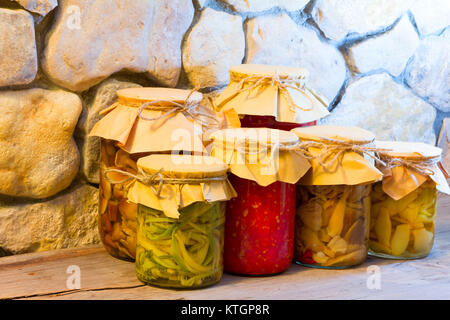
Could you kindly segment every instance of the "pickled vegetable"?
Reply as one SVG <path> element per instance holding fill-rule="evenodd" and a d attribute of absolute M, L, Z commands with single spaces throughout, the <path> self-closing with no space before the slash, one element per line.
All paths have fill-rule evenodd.
<path fill-rule="evenodd" d="M 98 225 L 101 239 L 107 251 L 113 256 L 121 259 L 133 261 L 135 259 L 137 215 L 138 207 L 137 205 L 127 201 L 126 196 L 128 189 L 131 185 L 132 181 L 119 184 L 112 184 L 106 180 L 104 174 L 106 169 L 118 169 L 136 174 L 137 170 L 136 161 L 127 153 L 116 146 L 115 142 L 106 140 L 102 140 L 101 152 L 100 195 L 99 220 Z"/>
<path fill-rule="evenodd" d="M 136 270 L 138 278 L 145 283 L 162 287 L 191 289 L 208 286 L 217 283 L 221 278 L 223 271 L 223 252 L 224 238 L 225 202 L 206 203 L 198 202 L 180 210 L 180 219 L 174 219 L 166 217 L 163 212 L 139 205 L 138 221 Z"/>
<path fill-rule="evenodd" d="M 360 185 L 356 186 L 298 186 L 298 196 L 300 203 L 296 213 L 296 258 L 299 263 L 309 266 L 328 268 L 341 268 L 348 267 L 362 263 L 367 256 L 368 244 L 369 220 L 371 203 L 370 199 L 371 185 Z"/>
<path fill-rule="evenodd" d="M 429 180 L 400 200 L 395 201 L 382 191 L 382 183 L 377 183 L 374 187 L 372 201 L 373 201 L 371 222 L 370 241 L 370 254 L 388 258 L 404 258 L 408 259 L 425 257 L 432 249 L 434 238 L 436 205 L 437 193 L 435 182 Z"/>

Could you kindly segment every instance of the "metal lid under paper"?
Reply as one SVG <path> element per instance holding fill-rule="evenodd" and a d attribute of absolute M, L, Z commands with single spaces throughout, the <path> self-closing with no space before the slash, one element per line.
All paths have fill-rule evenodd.
<path fill-rule="evenodd" d="M 251 64 L 243 64 L 230 68 L 230 83 L 220 96 L 216 99 L 215 103 L 216 107 L 220 110 L 234 109 L 240 115 L 274 116 L 278 122 L 301 123 L 306 123 L 314 121 L 324 117 L 328 115 L 328 101 L 322 96 L 308 87 L 307 80 L 309 73 L 306 69 L 290 67 Z"/>
<path fill-rule="evenodd" d="M 163 211 L 165 215 L 171 218 L 179 218 L 179 209 L 183 208 L 195 202 L 207 202 L 226 201 L 236 196 L 236 192 L 228 181 L 227 176 L 228 166 L 219 160 L 209 156 L 172 155 L 156 154 L 146 157 L 140 158 L 137 163 L 139 170 L 138 174 L 134 177 L 136 181 L 131 187 L 128 193 L 128 200 L 135 203 L 144 205 L 153 209 Z"/>
<path fill-rule="evenodd" d="M 302 145 L 311 158 L 312 169 L 301 179 L 300 184 L 309 185 L 355 185 L 374 182 L 382 179 L 382 173 L 375 167 L 374 162 L 375 157 L 373 143 L 375 136 L 372 132 L 356 127 L 330 126 L 310 126 L 312 127 L 297 128 L 292 130 L 299 138 Z"/>
<path fill-rule="evenodd" d="M 430 145 L 424 143 L 392 141 L 376 141 L 375 144 L 380 150 L 378 154 L 385 164 L 377 166 L 384 173 L 383 182 L 383 191 L 395 200 L 401 199 L 418 188 L 429 179 L 436 183 L 436 188 L 443 193 L 450 194 L 450 189 L 446 180 L 447 173 L 440 163 L 442 151 L 440 148 Z"/>
<path fill-rule="evenodd" d="M 291 132 L 273 129 L 263 128 L 239 128 L 237 129 L 228 129 L 217 131 L 211 135 L 213 143 L 212 155 L 229 165 L 232 173 L 241 178 L 254 181 L 263 186 L 267 186 L 277 181 L 295 184 L 309 169 L 310 165 L 307 159 L 300 153 L 295 152 L 294 149 L 300 140 Z"/>
<path fill-rule="evenodd" d="M 201 93 L 187 90 L 162 88 L 131 88 L 117 91 L 119 101 L 100 113 L 105 116 L 94 125 L 90 135 L 116 141 L 122 149 L 131 154 L 153 152 L 162 152 L 176 150 L 200 153 L 206 153 L 202 141 L 202 125 L 194 120 L 197 111 L 194 107 L 199 104 L 203 97 Z M 193 108 L 187 113 L 181 108 L 188 102 Z M 140 108 L 146 103 L 149 107 Z"/>

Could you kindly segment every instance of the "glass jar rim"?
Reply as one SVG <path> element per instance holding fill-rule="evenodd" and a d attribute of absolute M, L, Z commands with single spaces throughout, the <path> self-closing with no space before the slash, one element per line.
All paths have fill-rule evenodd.
<path fill-rule="evenodd" d="M 264 77 L 268 77 L 277 76 L 281 78 L 309 78 L 309 72 L 306 68 L 292 67 L 271 65 L 259 64 L 240 64 L 242 65 L 237 65 L 230 68 L 230 75 L 236 78 L 257 76 Z"/>
<path fill-rule="evenodd" d="M 312 126 L 296 128 L 290 131 L 296 134 L 301 141 L 311 141 L 320 142 L 325 144 L 330 143 L 334 140 L 341 142 L 351 143 L 357 145 L 366 145 L 374 142 L 375 138 L 375 134 L 367 130 L 358 127 L 350 126 L 342 126 L 320 125 L 315 125 L 317 126 Z"/>
<path fill-rule="evenodd" d="M 215 131 L 211 136 L 212 141 L 227 143 L 233 143 L 239 146 L 239 143 L 248 142 L 263 144 L 267 145 L 272 144 L 286 145 L 290 145 L 298 143 L 298 139 L 296 135 L 291 132 L 282 130 L 267 128 L 247 128 L 232 128 Z"/>
<path fill-rule="evenodd" d="M 380 149 L 388 149 L 389 151 L 382 150 L 378 151 L 379 155 L 385 158 L 396 158 L 416 160 L 425 160 L 439 159 L 442 154 L 442 149 L 431 145 L 420 142 L 393 141 L 384 141 L 376 140 L 375 143 L 376 147 Z"/>
<path fill-rule="evenodd" d="M 119 99 L 119 102 L 126 104 L 131 103 L 143 103 L 157 101 L 170 101 L 178 103 L 184 103 L 189 98 L 193 102 L 200 102 L 203 98 L 203 94 L 197 91 L 193 92 L 190 90 L 156 87 L 141 87 L 139 88 L 132 88 L 122 89 L 117 91 L 117 95 Z"/>
<path fill-rule="evenodd" d="M 154 154 L 152 155 L 140 158 L 137 162 L 137 166 L 149 174 L 155 174 L 160 172 L 163 177 L 168 178 L 188 179 L 216 177 L 225 176 L 228 170 L 228 166 L 220 160 L 214 157 L 202 155 L 189 155 L 167 154 Z"/>

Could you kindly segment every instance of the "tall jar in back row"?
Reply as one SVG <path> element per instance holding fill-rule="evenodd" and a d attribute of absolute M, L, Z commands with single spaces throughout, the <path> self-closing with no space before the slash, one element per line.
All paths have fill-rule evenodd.
<path fill-rule="evenodd" d="M 127 193 L 134 180 L 127 176 L 121 175 L 117 170 L 126 171 L 134 175 L 138 173 L 137 159 L 153 154 L 168 153 L 206 154 L 204 133 L 213 127 L 218 128 L 229 125 L 228 117 L 221 115 L 200 105 L 203 97 L 200 92 L 176 89 L 156 88 L 132 88 L 117 91 L 118 101 L 102 112 L 103 118 L 95 125 L 90 134 L 101 138 L 100 183 L 100 198 L 98 226 L 101 239 L 107 251 L 114 257 L 131 261 L 135 260 L 137 218 L 138 206 L 127 199 Z M 107 171 L 110 178 L 105 177 Z"/>

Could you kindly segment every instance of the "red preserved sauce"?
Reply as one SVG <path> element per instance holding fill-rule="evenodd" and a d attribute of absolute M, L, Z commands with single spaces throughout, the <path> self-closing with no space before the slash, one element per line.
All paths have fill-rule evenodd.
<path fill-rule="evenodd" d="M 231 175 L 230 180 L 239 196 L 229 201 L 227 205 L 227 213 L 225 227 L 225 251 L 224 255 L 225 271 L 238 274 L 255 275 L 266 275 L 279 273 L 284 271 L 290 266 L 293 257 L 296 195 L 296 185 L 280 182 L 276 182 L 266 187 L 259 186 L 256 182 L 244 179 Z"/>
<path fill-rule="evenodd" d="M 239 195 L 228 202 L 226 215 L 225 232 L 224 267 L 225 271 L 230 273 L 250 275 L 268 275 L 282 272 L 289 268 L 293 258 L 294 246 L 296 196 L 296 185 L 282 182 L 276 182 L 266 187 L 260 186 L 256 182 L 231 175 L 230 181 Z M 293 128 L 315 124 L 315 122 L 306 124 L 288 123 L 277 122 L 273 116 L 263 116 L 245 115 L 241 122 L 242 127 L 259 127 L 274 128 L 289 131 Z"/>
<path fill-rule="evenodd" d="M 275 120 L 275 117 L 271 116 L 265 116 L 245 115 L 241 120 L 241 127 L 259 127 L 272 128 L 281 130 L 290 131 L 295 128 L 302 127 L 317 125 L 317 121 L 299 124 L 297 123 L 279 122 Z"/>
<path fill-rule="evenodd" d="M 279 122 L 275 121 L 273 127 L 276 129 L 288 131 L 292 131 L 291 130 L 296 128 L 309 126 L 313 126 L 317 124 L 317 121 L 306 123 L 301 124 L 295 123 Z"/>

